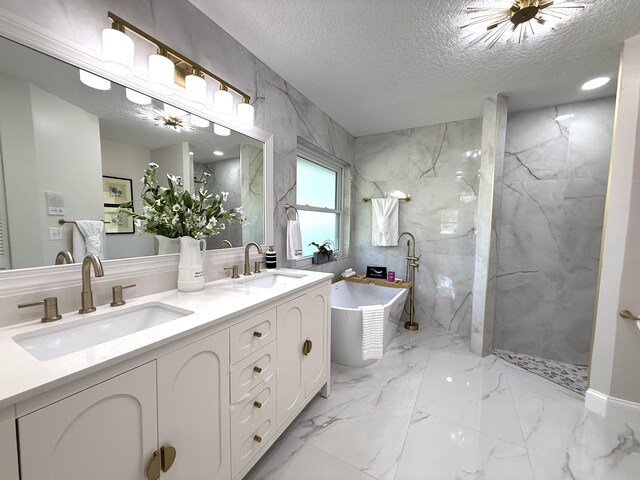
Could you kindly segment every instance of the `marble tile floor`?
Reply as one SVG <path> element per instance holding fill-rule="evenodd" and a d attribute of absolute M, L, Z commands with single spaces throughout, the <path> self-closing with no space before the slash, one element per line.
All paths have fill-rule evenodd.
<path fill-rule="evenodd" d="M 584 396 L 588 385 L 588 381 L 589 369 L 588 365 L 576 365 L 537 357 L 529 355 L 496 349 L 493 353 L 498 357 L 508 362 L 516 365 L 528 371 L 538 375 L 552 382 L 565 387 L 574 392 Z"/>
<path fill-rule="evenodd" d="M 480 480 L 621 480 L 640 478 L 640 427 L 612 418 L 603 418 L 584 410 L 582 397 L 494 356 L 481 358 L 468 351 L 469 337 L 427 327 L 415 333 L 399 330 L 381 360 L 369 367 L 353 369 L 332 365 L 332 395 L 327 399 L 317 396 L 244 479 L 249 480 Z"/>

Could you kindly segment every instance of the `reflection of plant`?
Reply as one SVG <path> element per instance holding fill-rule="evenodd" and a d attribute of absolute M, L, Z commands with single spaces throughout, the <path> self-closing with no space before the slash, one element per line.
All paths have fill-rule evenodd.
<path fill-rule="evenodd" d="M 160 235 L 171 238 L 189 236 L 198 239 L 215 235 L 226 228 L 224 221 L 228 223 L 244 220 L 242 207 L 225 210 L 222 204 L 227 198 L 229 192 L 222 192 L 218 194 L 208 193 L 206 187 L 210 174 L 204 173 L 201 179 L 197 183 L 201 185 L 197 192 L 193 194 L 184 189 L 182 177 L 167 174 L 168 187 L 160 187 L 156 179 L 158 164 L 150 163 L 141 180 L 145 187 L 141 195 L 143 204 L 143 214 L 137 214 L 125 209 L 133 207 L 131 202 L 120 204 L 120 212 L 133 216 L 139 231 Z"/>
<path fill-rule="evenodd" d="M 319 244 L 315 242 L 312 242 L 308 245 L 311 246 L 311 245 L 315 246 L 318 252 L 319 253 L 325 256 L 330 259 L 332 258 L 333 254 L 333 243 L 331 240 L 327 239 L 321 244 Z"/>

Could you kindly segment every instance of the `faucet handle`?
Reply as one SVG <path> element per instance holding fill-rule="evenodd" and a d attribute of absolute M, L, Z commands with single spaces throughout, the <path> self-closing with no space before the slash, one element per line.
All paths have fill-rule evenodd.
<path fill-rule="evenodd" d="M 44 317 L 40 318 L 42 322 L 50 322 L 58 320 L 63 317 L 58 313 L 57 297 L 48 297 L 43 300 L 44 301 L 27 303 L 18 305 L 18 308 L 24 308 L 36 306 L 40 305 L 44 305 Z"/>
<path fill-rule="evenodd" d="M 112 301 L 110 304 L 111 307 L 121 306 L 126 303 L 123 298 L 123 289 L 131 288 L 136 286 L 136 283 L 131 285 L 125 286 L 117 285 L 112 287 Z"/>
<path fill-rule="evenodd" d="M 261 273 L 261 270 L 260 265 L 266 263 L 263 261 L 255 261 L 254 264 L 254 269 L 253 273 Z"/>
<path fill-rule="evenodd" d="M 225 267 L 224 270 L 231 270 L 232 272 L 231 278 L 234 279 L 236 279 L 240 277 L 239 274 L 239 269 L 238 265 L 234 265 L 231 267 Z"/>

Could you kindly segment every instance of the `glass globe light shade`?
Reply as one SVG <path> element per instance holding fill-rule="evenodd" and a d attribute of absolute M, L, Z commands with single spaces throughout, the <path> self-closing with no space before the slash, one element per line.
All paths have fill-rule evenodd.
<path fill-rule="evenodd" d="M 92 88 L 99 90 L 109 90 L 111 87 L 111 82 L 108 80 L 91 73 L 83 70 L 79 70 L 80 81 L 84 84 Z"/>
<path fill-rule="evenodd" d="M 152 101 L 151 97 L 145 95 L 134 90 L 126 88 L 125 93 L 128 100 L 134 103 L 142 105 L 149 105 Z"/>
<path fill-rule="evenodd" d="M 162 55 L 156 54 L 149 55 L 149 79 L 150 87 L 155 91 L 161 94 L 169 95 L 173 94 L 174 84 L 175 65 L 170 59 Z"/>
<path fill-rule="evenodd" d="M 206 128 L 209 127 L 210 123 L 208 120 L 202 118 L 192 114 L 190 116 L 191 124 L 194 126 L 202 128 Z"/>
<path fill-rule="evenodd" d="M 238 104 L 237 109 L 237 119 L 241 127 L 248 129 L 254 129 L 254 107 L 248 103 L 242 103 Z"/>
<path fill-rule="evenodd" d="M 218 90 L 214 92 L 214 110 L 218 115 L 225 116 L 231 116 L 233 108 L 233 97 L 231 93 L 226 90 Z"/>
<path fill-rule="evenodd" d="M 207 87 L 206 80 L 200 76 L 191 74 L 185 77 L 185 93 L 187 101 L 190 103 L 200 107 L 205 107 L 206 103 Z"/>
<path fill-rule="evenodd" d="M 124 77 L 131 77 L 134 73 L 134 43 L 132 39 L 123 32 L 112 28 L 107 28 L 102 31 L 102 48 L 103 62 L 106 69 L 115 74 Z"/>
<path fill-rule="evenodd" d="M 216 135 L 223 136 L 229 136 L 231 132 L 230 129 L 227 128 L 217 124 L 214 124 L 214 132 Z"/>

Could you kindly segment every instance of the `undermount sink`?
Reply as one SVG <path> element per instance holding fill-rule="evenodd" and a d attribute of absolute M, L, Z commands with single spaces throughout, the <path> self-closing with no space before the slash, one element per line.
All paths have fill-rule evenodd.
<path fill-rule="evenodd" d="M 294 285 L 302 278 L 303 278 L 307 275 L 301 274 L 293 274 L 276 273 L 272 274 L 263 274 L 259 277 L 250 279 L 242 282 L 242 284 L 247 286 L 263 288 L 284 287 L 288 287 Z"/>
<path fill-rule="evenodd" d="M 52 327 L 41 333 L 33 332 L 15 336 L 13 340 L 38 360 L 50 360 L 69 353 L 75 352 L 137 332 L 192 314 L 192 311 L 178 308 L 161 303 L 155 302 L 121 310 L 106 313 L 75 322 L 71 325 L 62 325 L 58 327 Z"/>

